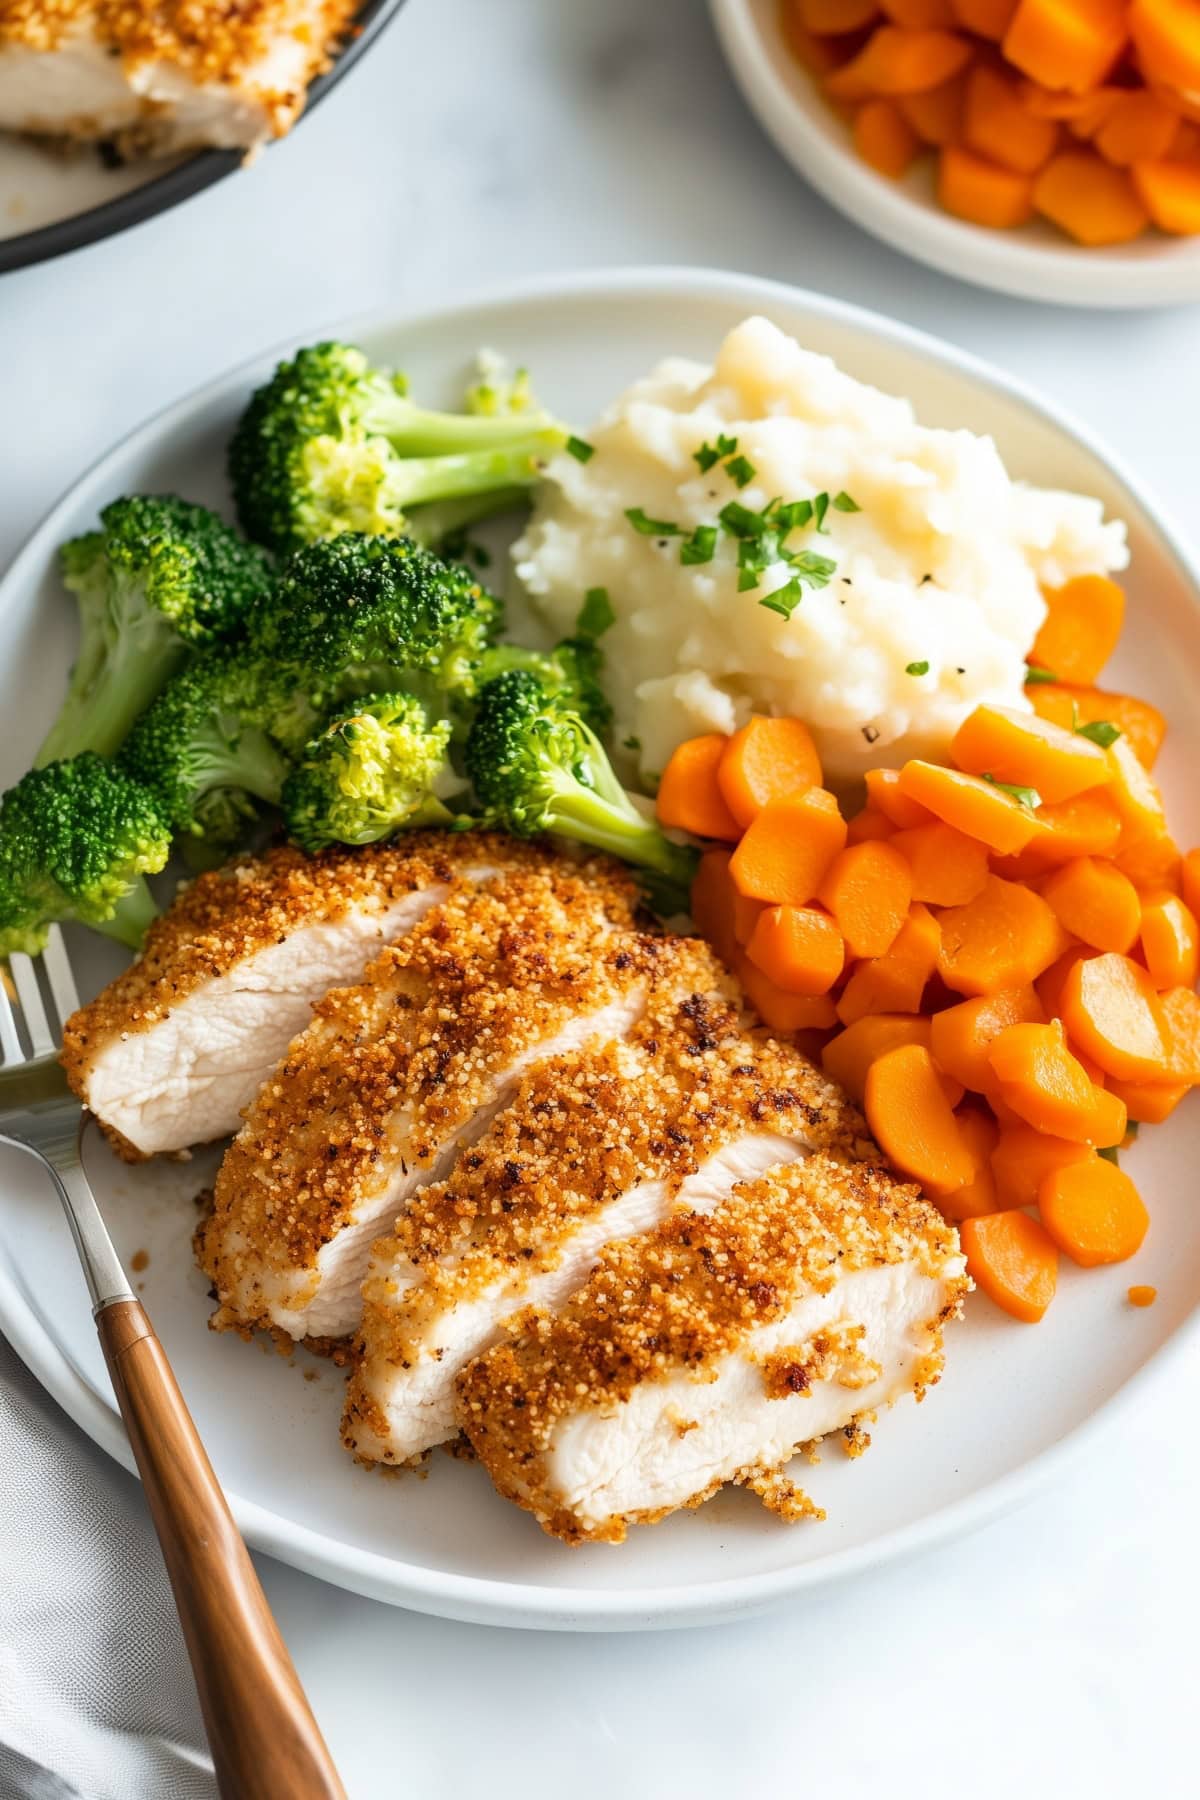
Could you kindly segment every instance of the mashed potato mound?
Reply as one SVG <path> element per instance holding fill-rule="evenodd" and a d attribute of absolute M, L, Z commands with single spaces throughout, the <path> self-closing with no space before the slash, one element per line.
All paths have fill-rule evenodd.
<path fill-rule="evenodd" d="M 535 608 L 558 635 L 572 631 L 587 589 L 604 587 L 616 616 L 604 639 L 616 745 L 629 749 L 652 786 L 677 743 L 698 732 L 735 730 L 754 712 L 797 715 L 813 729 L 829 780 L 844 787 L 870 767 L 917 755 L 943 760 L 956 725 L 981 701 L 1022 707 L 1026 656 L 1046 610 L 1041 590 L 1080 574 L 1121 569 L 1128 562 L 1124 528 L 1089 497 L 1034 488 L 1011 480 L 991 439 L 919 425 L 909 402 L 862 385 L 761 318 L 751 318 L 727 335 L 713 368 L 669 358 L 617 399 L 588 437 L 596 452 L 585 463 L 564 452 L 550 463 L 530 523 L 513 551 L 517 574 Z M 689 532 L 712 522 L 731 499 L 759 512 L 775 496 L 788 503 L 821 494 L 849 494 L 859 511 L 828 510 L 822 535 L 811 527 L 791 533 L 787 549 L 811 549 L 837 562 L 827 586 L 806 589 L 789 619 L 759 603 L 792 574 L 781 560 L 764 569 L 757 588 L 738 592 L 737 537 L 722 529 L 711 562 L 683 566 L 680 536 L 641 535 L 625 516 L 631 507 Z M 721 462 L 702 473 L 694 452 L 723 433 L 755 471 L 741 490 Z"/>

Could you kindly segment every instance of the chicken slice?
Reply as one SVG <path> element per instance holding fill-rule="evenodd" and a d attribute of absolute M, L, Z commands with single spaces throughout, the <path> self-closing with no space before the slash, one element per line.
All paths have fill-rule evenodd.
<path fill-rule="evenodd" d="M 677 1210 L 712 1211 L 737 1184 L 819 1147 L 848 1157 L 870 1152 L 865 1126 L 849 1104 L 798 1052 L 746 1029 L 718 963 L 702 946 L 680 939 L 673 945 L 680 967 L 661 979 L 630 1040 L 542 1063 L 527 1076 L 514 1103 L 460 1162 L 450 1180 L 424 1189 L 374 1249 L 364 1288 L 363 1317 L 343 1422 L 343 1441 L 360 1460 L 402 1463 L 458 1433 L 452 1384 L 460 1367 L 498 1339 L 503 1319 L 524 1304 L 556 1308 L 587 1278 L 606 1242 L 652 1229 Z"/>
<path fill-rule="evenodd" d="M 373 1239 L 390 1226 L 419 1186 L 448 1176 L 462 1146 L 480 1137 L 534 1061 L 626 1034 L 643 1012 L 655 968 L 672 940 L 633 931 L 634 890 L 623 878 L 550 862 L 470 890 L 456 889 L 397 945 L 385 951 L 367 970 L 362 984 L 328 994 L 256 1099 L 217 1176 L 212 1213 L 198 1235 L 198 1255 L 217 1292 L 216 1329 L 276 1328 L 294 1339 L 338 1339 L 355 1328 L 361 1307 L 361 1284 Z"/>
<path fill-rule="evenodd" d="M 364 849 L 331 850 L 311 858 L 292 848 L 273 849 L 198 877 L 151 928 L 143 955 L 66 1024 L 62 1057 L 72 1088 L 100 1121 L 115 1149 L 129 1160 L 180 1150 L 236 1132 L 244 1109 L 310 1016 L 312 1004 L 332 987 L 355 981 L 379 948 L 410 930 L 459 881 L 476 883 L 507 869 L 537 867 L 542 854 L 495 835 L 430 833 Z"/>
<path fill-rule="evenodd" d="M 798 1447 L 835 1429 L 848 1429 L 855 1451 L 864 1443 L 855 1420 L 910 1390 L 919 1398 L 941 1373 L 943 1323 L 959 1313 L 968 1282 L 956 1233 L 927 1202 L 879 1168 L 815 1154 L 741 1186 L 712 1215 L 679 1214 L 645 1236 L 608 1246 L 588 1281 L 557 1315 L 530 1308 L 511 1321 L 512 1335 L 466 1366 L 455 1382 L 459 1422 L 501 1493 L 533 1513 L 546 1531 L 568 1542 L 622 1540 L 630 1524 L 655 1522 L 678 1507 L 698 1505 L 730 1480 L 750 1485 L 775 1509 L 793 1517 L 815 1510 L 782 1474 Z"/>

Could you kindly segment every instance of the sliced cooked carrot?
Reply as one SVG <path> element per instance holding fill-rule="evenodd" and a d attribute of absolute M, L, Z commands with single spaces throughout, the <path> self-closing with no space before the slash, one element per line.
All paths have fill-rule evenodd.
<path fill-rule="evenodd" d="M 1103 722 L 1115 724 L 1146 768 L 1153 767 L 1165 736 L 1166 722 L 1161 712 L 1147 702 L 1132 696 L 1092 688 L 1056 683 L 1038 683 L 1027 688 L 1026 693 L 1038 715 L 1072 731 L 1075 726 Z"/>
<path fill-rule="evenodd" d="M 938 1204 L 945 1217 L 955 1222 L 991 1213 L 998 1209 L 996 1186 L 989 1159 L 998 1139 L 998 1127 L 990 1115 L 978 1107 L 968 1105 L 955 1114 L 960 1135 L 976 1167 L 971 1180 L 948 1195 L 939 1197 Z"/>
<path fill-rule="evenodd" d="M 1177 235 L 1194 235 L 1200 232 L 1200 166 L 1196 163 L 1164 158 L 1136 162 L 1131 171 L 1135 189 L 1154 223 L 1160 230 Z"/>
<path fill-rule="evenodd" d="M 828 913 L 810 907 L 776 906 L 763 909 L 747 946 L 747 956 L 776 987 L 789 994 L 818 995 L 827 993 L 843 970 L 845 947 L 840 931 Z"/>
<path fill-rule="evenodd" d="M 1136 887 L 1112 863 L 1094 858 L 1078 858 L 1056 870 L 1041 887 L 1042 895 L 1070 934 L 1098 950 L 1126 953 L 1136 941 L 1142 921 L 1142 910 Z"/>
<path fill-rule="evenodd" d="M 898 1169 L 935 1193 L 949 1193 L 971 1181 L 975 1172 L 975 1162 L 957 1127 L 955 1117 L 928 1051 L 916 1043 L 892 1049 L 877 1060 L 867 1073 L 865 1088 L 865 1113 L 873 1135 Z"/>
<path fill-rule="evenodd" d="M 1182 897 L 1194 915 L 1200 919 L 1200 849 L 1191 849 L 1182 857 L 1181 878 Z"/>
<path fill-rule="evenodd" d="M 728 740 L 720 734 L 712 733 L 686 740 L 672 753 L 661 779 L 656 804 L 659 821 L 665 826 L 684 830 L 696 836 L 736 841 L 741 830 L 723 801 L 717 781 L 717 770 Z"/>
<path fill-rule="evenodd" d="M 1128 1260 L 1141 1246 L 1149 1226 L 1149 1215 L 1131 1178 L 1113 1163 L 1098 1157 L 1049 1172 L 1039 1189 L 1038 1204 L 1043 1223 L 1059 1249 L 1084 1268 Z"/>
<path fill-rule="evenodd" d="M 730 877 L 730 884 L 733 896 L 732 905 L 733 936 L 739 946 L 744 948 L 748 943 L 759 917 L 763 911 L 766 903 L 743 896 L 738 890 Z"/>
<path fill-rule="evenodd" d="M 1017 5 L 1017 0 L 952 0 L 953 9 L 960 23 L 968 30 L 979 36 L 998 42 L 1003 38 L 1010 24 Z"/>
<path fill-rule="evenodd" d="M 1166 1026 L 1167 1040 L 1167 1055 L 1161 1078 L 1168 1082 L 1185 1082 L 1191 1085 L 1200 1085 L 1200 997 L 1191 989 L 1183 987 L 1169 990 L 1159 998 L 1160 1010 Z"/>
<path fill-rule="evenodd" d="M 993 1072 L 988 1057 L 988 1047 L 1001 1031 L 1016 1023 L 1042 1023 L 1046 1017 L 1034 986 L 1027 985 L 1005 989 L 957 1004 L 933 1015 L 930 1024 L 929 1046 L 937 1066 L 977 1093 L 986 1093 L 993 1079 Z"/>
<path fill-rule="evenodd" d="M 882 99 L 864 101 L 855 114 L 853 129 L 854 144 L 859 156 L 870 166 L 890 179 L 898 179 L 905 174 L 921 150 L 921 142 L 896 102 Z"/>
<path fill-rule="evenodd" d="M 1178 111 L 1164 102 L 1160 96 L 1148 90 L 1140 89 L 1121 93 L 1096 134 L 1094 142 L 1101 155 L 1116 166 L 1127 166 L 1167 156 L 1179 122 Z"/>
<path fill-rule="evenodd" d="M 1036 117 L 1024 107 L 1017 82 L 979 61 L 968 73 L 963 121 L 964 142 L 969 149 L 999 165 L 1029 175 L 1040 169 L 1056 149 L 1060 128 L 1056 122 Z"/>
<path fill-rule="evenodd" d="M 1143 897 L 1140 934 L 1142 953 L 1152 980 L 1157 988 L 1194 987 L 1200 970 L 1200 937 L 1195 916 L 1183 900 L 1168 890 L 1152 890 Z"/>
<path fill-rule="evenodd" d="M 965 77 L 962 73 L 937 87 L 917 94 L 898 97 L 897 103 L 903 115 L 924 144 L 941 147 L 956 142 L 961 134 L 965 92 Z"/>
<path fill-rule="evenodd" d="M 717 779 L 723 800 L 738 825 L 745 830 L 769 801 L 785 798 L 808 787 L 821 786 L 822 772 L 816 748 L 808 728 L 798 718 L 757 716 L 727 740 L 718 766 Z"/>
<path fill-rule="evenodd" d="M 1078 576 L 1056 589 L 1044 591 L 1048 612 L 1029 653 L 1030 664 L 1052 670 L 1060 681 L 1081 686 L 1092 685 L 1117 644 L 1124 616 L 1124 594 L 1119 585 L 1103 575 Z"/>
<path fill-rule="evenodd" d="M 1152 1306 L 1157 1298 L 1157 1290 L 1154 1286 L 1145 1284 L 1134 1284 L 1127 1289 L 1127 1297 L 1131 1305 L 1140 1308 Z"/>
<path fill-rule="evenodd" d="M 1035 1323 L 1043 1317 L 1056 1292 L 1058 1259 L 1056 1247 L 1043 1226 L 1024 1212 L 1009 1210 L 964 1220 L 959 1230 L 968 1272 L 976 1284 L 997 1306 L 1023 1322 Z"/>
<path fill-rule="evenodd" d="M 1095 742 L 1037 716 L 987 704 L 978 706 L 963 722 L 951 743 L 951 756 L 960 769 L 979 775 L 988 773 L 1001 782 L 1035 789 L 1043 802 L 1057 804 L 1086 790 L 1107 784 L 1112 775 L 1103 749 Z"/>
<path fill-rule="evenodd" d="M 1059 1168 L 1088 1159 L 1095 1154 L 1089 1146 L 1049 1135 L 1013 1116 L 1016 1122 L 1002 1125 L 990 1160 L 1001 1207 L 1022 1207 L 1036 1204 L 1040 1187 L 1047 1174 Z"/>
<path fill-rule="evenodd" d="M 907 762 L 900 771 L 900 791 L 967 836 L 975 838 L 1000 855 L 1012 854 L 1024 849 L 1037 830 L 1033 812 L 1006 792 L 1003 788 L 976 775 L 918 760 Z"/>
<path fill-rule="evenodd" d="M 1072 1042 L 1110 1074 L 1122 1080 L 1172 1080 L 1168 1051 L 1168 1027 L 1162 1006 L 1147 970 L 1123 956 L 1111 953 L 1078 962 L 1067 975 L 1061 995 L 1061 1017 Z"/>
<path fill-rule="evenodd" d="M 1061 1016 L 1063 991 L 1069 974 L 1077 963 L 1087 959 L 1092 952 L 1079 945 L 1073 945 L 1052 963 L 1035 981 L 1034 985 L 1046 1019 Z"/>
<path fill-rule="evenodd" d="M 899 770 L 878 768 L 867 771 L 865 778 L 869 807 L 882 813 L 898 829 L 912 828 L 931 822 L 934 816 L 928 808 L 908 798 L 901 788 Z"/>
<path fill-rule="evenodd" d="M 833 796 L 825 790 L 814 786 L 790 797 L 769 802 L 746 831 L 733 854 L 730 873 L 743 896 L 776 904 L 802 905 L 815 895 L 836 855 L 845 847 L 846 827 Z"/>
<path fill-rule="evenodd" d="M 731 852 L 721 849 L 711 849 L 701 856 L 692 885 L 690 905 L 691 915 L 698 931 L 712 946 L 723 962 L 732 967 L 737 953 L 737 943 L 734 931 L 734 904 L 736 892 L 729 870 Z"/>
<path fill-rule="evenodd" d="M 1128 172 L 1110 166 L 1088 149 L 1061 152 L 1053 157 L 1035 178 L 1033 200 L 1035 209 L 1055 223 L 1079 243 L 1093 247 L 1125 243 L 1139 236 L 1149 224 L 1149 215 Z"/>
<path fill-rule="evenodd" d="M 859 36 L 820 36 L 807 30 L 801 16 L 798 0 L 784 0 L 780 16 L 781 29 L 789 51 L 802 66 L 818 77 L 824 77 L 856 54 L 861 42 Z"/>
<path fill-rule="evenodd" d="M 1126 849 L 1147 839 L 1166 835 L 1165 812 L 1161 795 L 1155 782 L 1124 738 L 1118 738 L 1106 751 L 1110 772 L 1110 792 L 1122 821 L 1121 849 Z"/>
<path fill-rule="evenodd" d="M 1144 837 L 1130 844 L 1122 842 L 1118 847 L 1113 858 L 1116 867 L 1131 880 L 1138 890 L 1161 889 L 1177 892 L 1181 889 L 1182 859 L 1176 843 L 1165 831 L 1156 835 Z"/>
<path fill-rule="evenodd" d="M 1115 854 L 1121 837 L 1121 819 L 1108 788 L 1088 791 L 1069 801 L 1038 808 L 1035 815 L 1035 834 L 1025 849 L 1015 856 L 992 860 L 994 872 L 1011 879 L 1031 880 L 1066 862 L 1085 855 L 1103 857 Z"/>
<path fill-rule="evenodd" d="M 1092 1082 L 1077 1058 L 1070 1053 L 1061 1021 L 1055 1019 L 1047 1024 L 1025 1023 L 1008 1027 L 990 1043 L 988 1057 L 1006 1103 L 1030 1124 L 1051 1135 L 1101 1148 L 1119 1144 L 1125 1134 L 1127 1118 L 1123 1103 Z"/>
<path fill-rule="evenodd" d="M 805 996 L 788 993 L 778 987 L 742 952 L 738 952 L 734 966 L 750 1004 L 769 1030 L 784 1033 L 827 1031 L 838 1023 L 833 1001 L 826 995 Z"/>
<path fill-rule="evenodd" d="M 965 906 L 945 910 L 940 916 L 941 938 L 937 969 L 950 989 L 969 996 L 986 994 L 1004 988 L 1020 987 L 1036 979 L 1067 946 L 1062 929 L 1047 903 L 1029 888 L 991 875 L 980 894 Z"/>
<path fill-rule="evenodd" d="M 1200 23 L 1193 0 L 1133 0 L 1128 9 L 1129 24 L 1141 68 L 1148 77 L 1174 88 L 1188 90 L 1200 88 Z"/>
<path fill-rule="evenodd" d="M 893 22 L 910 29 L 954 29 L 958 21 L 949 0 L 881 0 L 884 11 Z"/>
<path fill-rule="evenodd" d="M 867 805 L 849 820 L 847 830 L 847 843 L 852 845 L 869 841 L 876 841 L 890 838 L 896 829 L 892 821 L 876 808 Z"/>
<path fill-rule="evenodd" d="M 1116 61 L 1128 37 L 1121 0 L 1020 0 L 1001 45 L 1007 61 L 1047 87 L 1083 93 L 1099 84 Z"/>
<path fill-rule="evenodd" d="M 867 1073 L 872 1065 L 891 1049 L 914 1043 L 928 1048 L 930 1041 L 930 1020 L 916 1014 L 877 1014 L 862 1016 L 830 1039 L 822 1054 L 822 1065 L 826 1073 L 861 1104 L 864 1096 Z"/>
<path fill-rule="evenodd" d="M 855 32 L 871 23 L 878 15 L 879 9 L 876 0 L 793 0 L 805 29 L 815 35 L 840 35 Z"/>
<path fill-rule="evenodd" d="M 837 1002 L 838 1016 L 846 1026 L 867 1014 L 882 1012 L 919 1013 L 925 988 L 936 967 L 940 934 L 938 922 L 925 907 L 915 904 L 890 949 L 882 956 L 860 962 L 854 969 Z"/>
<path fill-rule="evenodd" d="M 1025 223 L 1032 217 L 1034 177 L 1000 166 L 954 143 L 948 143 L 942 148 L 938 163 L 937 198 L 943 209 L 968 222 L 996 229 L 1010 229 Z"/>
<path fill-rule="evenodd" d="M 924 91 L 939 85 L 953 77 L 970 60 L 971 48 L 964 38 L 943 30 L 910 30 L 886 24 L 877 28 L 857 57 L 825 79 L 825 89 L 833 98 L 854 101 L 880 96 L 890 97 Z"/>
<path fill-rule="evenodd" d="M 912 879 L 907 861 L 889 843 L 877 841 L 847 846 L 833 861 L 817 893 L 821 902 L 834 917 L 851 957 L 860 958 L 880 956 L 890 948 L 908 915 L 912 894 Z"/>
<path fill-rule="evenodd" d="M 1129 1119 L 1140 1124 L 1157 1124 L 1165 1121 L 1191 1090 L 1190 1083 L 1163 1084 L 1122 1082 L 1110 1077 L 1108 1090 L 1125 1103 Z"/>
<path fill-rule="evenodd" d="M 902 856 L 911 870 L 912 898 L 935 905 L 950 906 L 968 903 L 982 890 L 988 875 L 987 846 L 948 825 L 936 820 L 927 825 L 896 832 L 892 838 L 892 848 Z"/>

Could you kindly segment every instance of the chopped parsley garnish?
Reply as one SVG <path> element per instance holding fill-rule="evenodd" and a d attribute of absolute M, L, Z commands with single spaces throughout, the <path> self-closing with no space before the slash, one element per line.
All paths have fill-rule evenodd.
<path fill-rule="evenodd" d="M 813 509 L 816 528 L 819 533 L 825 533 L 825 520 L 830 504 L 830 497 L 827 492 L 822 491 L 813 498 Z"/>
<path fill-rule="evenodd" d="M 744 488 L 753 480 L 757 472 L 755 466 L 743 455 L 737 455 L 729 458 L 724 465 L 725 470 L 739 489 Z"/>
<path fill-rule="evenodd" d="M 738 441 L 736 437 L 719 434 L 714 445 L 706 441 L 692 454 L 701 471 L 706 472 L 724 458 L 732 456 L 738 449 Z"/>
<path fill-rule="evenodd" d="M 850 514 L 860 512 L 862 507 L 843 489 L 834 498 L 832 502 L 834 509 L 842 513 Z"/>
<path fill-rule="evenodd" d="M 690 537 L 684 539 L 680 548 L 680 562 L 684 565 L 698 565 L 710 562 L 714 555 L 720 528 L 716 525 L 700 525 L 695 528 Z"/>
<path fill-rule="evenodd" d="M 667 537 L 686 535 L 680 526 L 672 522 L 649 518 L 642 508 L 626 509 L 625 515 L 635 530 L 642 535 Z"/>
<path fill-rule="evenodd" d="M 1097 1149 L 1097 1155 L 1115 1166 L 1119 1166 L 1119 1162 L 1118 1147 L 1114 1146 L 1101 1147 Z"/>
<path fill-rule="evenodd" d="M 774 612 L 789 620 L 803 598 L 803 588 L 798 578 L 793 577 L 787 583 L 759 600 L 759 605 Z"/>
<path fill-rule="evenodd" d="M 576 621 L 576 633 L 594 640 L 598 638 L 612 626 L 616 617 L 607 589 L 603 587 L 594 587 L 587 591 Z"/>
<path fill-rule="evenodd" d="M 907 675 L 918 677 L 926 675 L 929 671 L 930 665 L 928 660 L 913 661 L 906 665 L 905 671 Z"/>
<path fill-rule="evenodd" d="M 992 773 L 984 772 L 982 779 L 1004 792 L 1024 808 L 1031 811 L 1035 810 L 1042 804 L 1041 795 L 1035 788 L 1020 786 L 999 781 Z"/>
<path fill-rule="evenodd" d="M 595 453 L 595 447 L 591 444 L 577 436 L 572 434 L 567 439 L 565 448 L 569 454 L 582 464 L 586 464 Z"/>
<path fill-rule="evenodd" d="M 1038 665 L 1026 664 L 1025 685 L 1036 685 L 1057 682 L 1057 676 L 1053 671 Z"/>
<path fill-rule="evenodd" d="M 760 535 L 765 528 L 764 514 L 757 513 L 740 502 L 731 501 L 723 508 L 718 516 L 721 524 L 733 535 L 741 539 L 753 539 Z"/>
<path fill-rule="evenodd" d="M 1077 703 L 1072 702 L 1072 733 L 1086 738 L 1105 750 L 1122 735 L 1121 729 L 1108 721 L 1098 720 L 1080 724 L 1079 711 Z"/>

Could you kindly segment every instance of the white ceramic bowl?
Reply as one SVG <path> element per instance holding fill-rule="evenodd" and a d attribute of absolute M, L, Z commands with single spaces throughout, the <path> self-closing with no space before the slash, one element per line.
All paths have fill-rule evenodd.
<path fill-rule="evenodd" d="M 138 1283 L 250 1544 L 345 1587 L 427 1612 L 492 1623 L 580 1629 L 626 1629 L 725 1620 L 975 1526 L 1021 1500 L 1138 1387 L 1145 1365 L 1196 1337 L 1193 1312 L 1200 1287 L 1200 1217 L 1193 1178 L 1200 1155 L 1200 1102 L 1192 1097 L 1166 1125 L 1143 1132 L 1128 1161 L 1153 1213 L 1150 1237 L 1134 1263 L 1087 1272 L 1064 1265 L 1056 1304 L 1036 1329 L 1017 1325 L 976 1294 L 947 1342 L 947 1375 L 919 1408 L 906 1400 L 877 1422 L 869 1455 L 852 1463 L 832 1444 L 802 1482 L 830 1515 L 822 1525 L 783 1526 L 740 1489 L 632 1535 L 623 1547 L 566 1548 L 493 1493 L 481 1468 L 435 1454 L 427 1478 L 384 1479 L 355 1467 L 339 1446 L 340 1377 L 302 1352 L 292 1365 L 264 1347 L 205 1330 L 211 1302 L 190 1254 L 194 1196 L 210 1177 L 211 1153 L 186 1164 L 119 1165 L 97 1144 L 88 1161 L 120 1252 L 150 1254 Z M 927 337 L 835 300 L 744 276 L 701 271 L 642 270 L 542 280 L 418 317 L 395 316 L 307 332 L 287 344 L 348 335 L 377 360 L 403 367 L 430 404 L 455 404 L 478 346 L 528 364 L 544 401 L 583 430 L 605 402 L 667 351 L 709 359 L 725 331 L 759 311 L 860 378 L 913 398 L 926 422 L 992 433 L 1014 474 L 1095 494 L 1130 526 L 1130 628 L 1111 674 L 1156 701 L 1173 723 L 1159 768 L 1174 824 L 1188 842 L 1200 841 L 1200 632 L 1196 625 L 1200 570 L 1127 471 L 1071 424 L 994 369 Z M 93 524 L 98 507 L 117 494 L 156 487 L 223 504 L 225 443 L 250 390 L 277 360 L 275 352 L 184 399 L 136 431 L 85 474 L 39 527 L 0 585 L 0 784 L 21 772 L 57 704 L 75 630 L 54 562 L 58 543 Z M 132 1461 L 98 1348 L 67 1227 L 40 1171 L 19 1153 L 0 1150 L 0 1328 L 68 1413 L 126 1466 Z M 83 933 L 74 942 L 83 992 L 95 991 L 124 953 Z M 1135 1311 L 1124 1298 L 1131 1280 L 1158 1286 L 1157 1305 Z"/>
<path fill-rule="evenodd" d="M 923 158 L 900 182 L 874 172 L 855 152 L 848 126 L 823 99 L 809 73 L 796 62 L 781 34 L 778 0 L 711 0 L 712 15 L 726 56 L 746 100 L 779 149 L 812 186 L 857 224 L 902 252 L 958 278 L 1023 298 L 1078 306 L 1120 308 L 1155 306 L 1200 300 L 1200 238 L 1174 238 L 1151 230 L 1131 244 L 1095 250 L 1074 246 L 1044 220 L 1009 231 L 985 229 L 957 219 L 940 208 L 934 194 L 931 158 Z"/>

